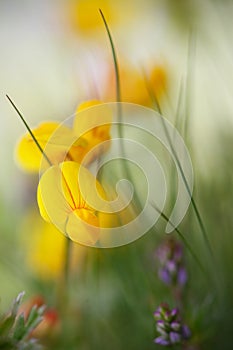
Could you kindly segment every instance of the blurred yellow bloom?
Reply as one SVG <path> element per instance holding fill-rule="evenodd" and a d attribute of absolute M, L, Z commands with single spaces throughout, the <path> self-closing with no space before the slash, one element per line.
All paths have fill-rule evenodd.
<path fill-rule="evenodd" d="M 118 21 L 120 18 L 119 7 L 118 5 L 119 1 L 115 2 L 111 0 L 70 0 L 67 5 L 67 13 L 69 21 L 72 27 L 76 30 L 83 33 L 89 33 L 95 31 L 98 27 L 103 28 L 103 22 L 100 15 L 99 10 L 100 9 L 102 10 L 111 25 Z"/>
<path fill-rule="evenodd" d="M 129 63 L 125 63 L 122 65 L 120 65 L 120 71 L 121 97 L 122 102 L 126 102 L 138 104 L 151 107 L 152 103 L 151 97 L 149 93 L 147 83 L 158 101 L 164 96 L 167 91 L 167 71 L 165 66 L 161 65 L 155 65 L 150 69 L 146 72 L 147 78 L 144 77 L 142 72 L 133 66 Z M 110 70 L 107 82 L 105 96 L 106 101 L 112 101 L 116 100 L 115 75 L 114 70 Z"/>
<path fill-rule="evenodd" d="M 167 71 L 163 65 L 158 65 L 153 67 L 149 74 L 149 83 L 151 87 L 153 93 L 157 100 L 159 101 L 163 95 L 167 92 L 168 88 L 167 73 Z"/>
<path fill-rule="evenodd" d="M 111 126 L 112 118 L 111 112 L 106 105 L 97 100 L 92 100 L 90 101 L 86 101 L 79 105 L 76 112 L 76 116 L 74 120 L 73 129 L 75 134 L 78 138 L 82 138 L 86 144 L 85 151 L 86 151 L 85 155 L 88 154 L 88 156 L 85 160 L 84 165 L 88 164 L 105 152 L 109 149 L 109 143 L 105 142 L 110 140 L 110 130 Z M 93 106 L 99 106 L 94 110 L 89 108 Z M 94 147 L 100 144 L 100 147 L 96 148 Z M 92 150 L 91 154 L 89 152 Z"/>
<path fill-rule="evenodd" d="M 25 261 L 30 270 L 40 279 L 46 280 L 59 278 L 63 274 L 65 259 L 66 239 L 54 225 L 46 222 L 42 219 L 37 211 L 33 209 L 33 210 L 29 212 L 23 221 L 22 230 L 22 239 Z M 77 244 L 73 244 L 71 252 L 71 269 L 75 270 L 79 269 L 85 254 L 85 248 Z"/>
<path fill-rule="evenodd" d="M 106 140 L 110 140 L 110 129 L 111 115 L 103 116 L 96 114 L 97 111 L 92 112 L 91 115 L 92 120 L 88 120 L 90 116 L 89 112 L 82 113 L 82 118 L 79 118 L 78 112 L 83 111 L 89 107 L 100 104 L 102 103 L 94 99 L 94 101 L 89 101 L 84 103 L 78 108 L 73 129 L 60 124 L 56 122 L 45 122 L 41 124 L 35 129 L 32 130 L 33 133 L 41 147 L 45 152 L 52 164 L 56 165 L 66 160 L 72 160 L 81 163 L 84 157 L 93 147 Z M 19 142 L 16 149 L 16 158 L 23 169 L 30 172 L 38 172 L 40 169 L 45 170 L 50 165 L 43 156 L 29 133 L 27 133 Z M 91 157 L 87 158 L 85 164 L 93 160 L 108 148 L 104 147 L 93 153 Z M 102 122 L 103 117 L 105 122 L 109 122 L 110 124 L 96 127 L 97 123 Z M 91 126 L 93 129 L 87 132 L 86 131 L 90 129 Z"/>
<path fill-rule="evenodd" d="M 121 95 L 121 101 L 126 102 L 144 105 L 149 105 L 150 99 L 147 89 L 145 81 L 141 73 L 134 67 L 129 63 L 125 63 L 120 66 L 120 70 L 119 75 L 120 73 Z M 116 101 L 116 91 L 115 84 L 116 86 L 115 77 L 115 72 L 113 69 L 109 71 L 108 81 L 107 82 L 105 99 L 108 101 Z"/>
<path fill-rule="evenodd" d="M 44 150 L 48 157 L 54 165 L 59 163 L 63 161 L 68 157 L 69 159 L 69 152 L 70 144 L 72 144 L 73 152 L 77 157 L 80 161 L 84 154 L 85 142 L 81 137 L 78 141 L 72 130 L 69 128 L 56 122 L 45 122 L 40 124 L 37 128 L 32 130 L 33 133 L 41 147 Z M 38 172 L 40 168 L 44 169 L 48 167 L 49 165 L 45 158 L 42 155 L 40 151 L 29 133 L 27 133 L 20 141 L 16 149 L 16 158 L 23 169 L 30 172 Z"/>
<path fill-rule="evenodd" d="M 41 215 L 47 221 L 54 224 L 57 228 L 68 236 L 72 240 L 80 243 L 92 245 L 96 243 L 99 237 L 99 228 L 101 224 L 99 214 L 104 209 L 106 204 L 105 200 L 105 193 L 101 185 L 87 169 L 75 162 L 65 162 L 57 166 L 50 167 L 43 175 L 40 180 L 38 188 L 38 203 Z"/>

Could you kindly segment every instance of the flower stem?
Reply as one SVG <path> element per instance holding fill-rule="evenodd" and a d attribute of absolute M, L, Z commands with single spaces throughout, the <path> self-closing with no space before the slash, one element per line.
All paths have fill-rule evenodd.
<path fill-rule="evenodd" d="M 115 47 L 109 27 L 104 15 L 101 9 L 99 9 L 100 13 L 106 29 L 111 48 L 112 56 L 114 64 L 115 77 L 116 85 L 116 93 L 117 111 L 117 125 L 119 137 L 122 140 L 124 140 L 124 135 L 122 125 L 123 125 L 122 120 L 122 113 L 121 92 L 121 86 L 120 81 L 119 66 L 116 52 Z M 123 167 L 123 176 L 127 177 L 129 181 L 133 184 L 132 175 L 130 169 L 129 169 L 127 161 L 125 161 Z M 141 206 L 141 202 L 137 194 L 136 190 L 134 195 L 135 201 L 135 205 L 133 202 L 133 208 L 136 212 L 140 212 L 142 210 Z M 121 142 L 120 144 L 122 155 L 123 159 L 124 157 L 126 152 L 125 151 L 124 142 Z"/>
<path fill-rule="evenodd" d="M 63 272 L 58 286 L 57 295 L 57 304 L 60 311 L 63 316 L 64 319 L 66 319 L 67 312 L 69 307 L 69 295 L 70 275 L 70 269 L 71 253 L 72 241 L 68 238 L 67 237 L 65 241 L 64 254 L 64 259 Z"/>
<path fill-rule="evenodd" d="M 172 140 L 169 133 L 165 122 L 164 121 L 161 108 L 159 103 L 158 101 L 152 92 L 151 89 L 147 83 L 147 87 L 151 97 L 155 105 L 156 106 L 161 117 L 163 128 L 173 155 L 177 164 L 179 170 L 183 181 L 189 196 L 190 196 L 190 200 L 200 228 L 205 242 L 207 246 L 210 255 L 213 261 L 214 261 L 214 255 L 209 240 L 206 229 L 199 210 L 195 200 L 193 196 L 187 180 L 184 173 L 182 166 L 175 150 L 173 144 Z"/>
<path fill-rule="evenodd" d="M 71 258 L 72 242 L 69 237 L 66 238 L 65 253 L 64 270 L 64 283 L 65 285 L 69 285 L 69 278 Z"/>
<path fill-rule="evenodd" d="M 120 81 L 119 70 L 117 57 L 113 41 L 110 31 L 110 30 L 104 15 L 101 9 L 99 9 L 100 14 L 104 23 L 108 36 L 111 47 L 111 49 L 113 56 L 114 66 L 116 82 L 116 98 L 117 102 L 120 102 L 121 100 L 121 96 Z"/>

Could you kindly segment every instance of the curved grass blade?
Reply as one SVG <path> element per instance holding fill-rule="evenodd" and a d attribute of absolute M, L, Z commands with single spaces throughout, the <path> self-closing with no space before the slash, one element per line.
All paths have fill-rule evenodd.
<path fill-rule="evenodd" d="M 48 163 L 51 167 L 53 165 L 51 161 L 45 153 L 41 146 L 40 145 L 37 139 L 30 128 L 22 114 L 16 106 L 12 100 L 7 94 L 6 97 L 17 113 L 28 131 L 36 145 Z"/>
<path fill-rule="evenodd" d="M 146 82 L 148 91 L 151 97 L 152 101 L 157 109 L 160 115 L 162 120 L 162 124 L 170 147 L 177 164 L 179 170 L 183 181 L 187 191 L 190 197 L 191 203 L 195 213 L 198 222 L 206 244 L 211 257 L 214 261 L 214 255 L 210 244 L 205 226 L 199 210 L 195 200 L 194 199 L 183 170 L 182 166 L 175 150 L 173 146 L 173 143 L 163 118 L 164 118 L 162 112 L 160 104 L 156 97 L 153 93 L 152 90 L 147 81 Z"/>

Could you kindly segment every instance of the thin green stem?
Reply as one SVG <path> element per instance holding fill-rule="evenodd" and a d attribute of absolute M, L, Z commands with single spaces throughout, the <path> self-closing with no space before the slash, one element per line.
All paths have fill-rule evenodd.
<path fill-rule="evenodd" d="M 112 36 L 108 25 L 104 15 L 101 9 L 99 9 L 108 37 L 110 43 L 112 55 L 114 66 L 115 77 L 116 95 L 116 102 L 120 102 L 117 105 L 117 109 L 118 127 L 118 131 L 120 138 L 123 138 L 123 134 L 122 127 L 121 122 L 122 124 L 122 117 L 121 98 L 121 90 L 120 77 L 118 60 Z M 121 145 L 122 151 L 124 151 L 122 143 Z"/>
<path fill-rule="evenodd" d="M 121 91 L 120 78 L 118 61 L 114 43 L 112 37 L 110 30 L 104 15 L 101 9 L 99 9 L 102 19 L 104 23 L 105 27 L 108 37 L 110 43 L 111 49 L 114 65 L 115 76 L 116 86 L 116 92 L 117 110 L 117 119 L 118 123 L 117 123 L 119 138 L 123 141 L 124 137 L 122 126 L 122 112 L 121 95 Z M 123 175 L 127 176 L 131 183 L 133 183 L 132 179 L 131 172 L 127 164 L 127 162 L 124 163 L 123 171 Z M 138 210 L 141 210 L 141 203 L 139 197 L 138 199 L 137 191 L 135 191 L 135 200 L 136 204 L 140 209 Z M 123 158 L 125 154 L 125 152 L 124 145 L 122 141 L 120 144 Z M 136 209 L 136 207 L 134 204 L 134 209 Z"/>
<path fill-rule="evenodd" d="M 53 165 L 49 158 L 48 157 L 45 153 L 43 149 L 36 138 L 31 129 L 27 123 L 25 119 L 22 114 L 16 106 L 12 100 L 7 94 L 6 96 L 7 98 L 10 103 L 13 107 L 17 113 L 28 131 L 36 145 L 46 160 L 49 164 L 51 166 Z"/>
<path fill-rule="evenodd" d="M 179 129 L 181 121 L 180 122 L 180 118 L 181 112 L 180 107 L 182 104 L 183 96 L 184 84 L 182 79 L 180 82 L 180 84 L 177 103 L 175 114 L 174 123 L 175 129 Z"/>
<path fill-rule="evenodd" d="M 70 259 L 71 251 L 71 241 L 67 236 L 65 248 L 64 267 L 63 278 L 61 286 L 59 287 L 58 296 L 58 303 L 61 309 L 64 313 L 67 307 L 68 303 L 68 293 L 66 293 L 66 289 L 68 288 L 69 282 Z M 22 114 L 8 95 L 6 95 L 7 98 L 13 107 L 14 108 L 27 129 L 36 145 L 46 160 L 49 164 L 51 166 L 53 165 L 51 161 L 45 153 L 43 149 L 40 145 L 37 139 L 30 128 Z"/>
<path fill-rule="evenodd" d="M 71 255 L 72 241 L 68 237 L 66 238 L 65 253 L 64 271 L 64 284 L 69 284 L 69 275 L 70 269 Z"/>
<path fill-rule="evenodd" d="M 186 93 L 186 97 L 185 102 L 186 100 L 185 109 L 184 130 L 184 137 L 186 140 L 189 130 L 191 117 L 190 113 L 191 109 L 190 107 L 191 103 L 192 88 L 193 74 L 195 59 L 195 38 L 194 34 L 192 30 L 190 30 L 188 41 L 188 47 L 187 62 L 186 83 L 185 82 L 186 88 L 185 86 Z"/>
<path fill-rule="evenodd" d="M 105 26 L 111 47 L 111 49 L 113 57 L 115 73 L 116 83 L 116 98 L 117 102 L 119 102 L 121 101 L 121 97 L 120 80 L 119 69 L 118 65 L 118 61 L 115 48 L 112 37 L 110 31 L 110 30 L 104 15 L 101 9 L 99 9 L 99 11 L 100 13 Z"/>
<path fill-rule="evenodd" d="M 155 105 L 161 117 L 163 128 L 173 155 L 177 164 L 179 170 L 183 181 L 187 191 L 190 197 L 191 202 L 198 222 L 202 233 L 210 254 L 213 260 L 214 260 L 214 256 L 208 237 L 206 229 L 199 210 L 196 203 L 194 199 L 190 188 L 186 178 L 181 164 L 173 145 L 172 140 L 169 133 L 163 116 L 162 115 L 162 111 L 159 102 L 154 95 L 149 85 L 147 83 L 147 87 L 150 94 L 151 98 Z"/>
<path fill-rule="evenodd" d="M 57 285 L 57 293 L 56 297 L 57 301 L 57 306 L 65 318 L 67 314 L 69 303 L 69 293 L 68 291 L 70 283 L 70 270 L 71 256 L 72 250 L 71 252 L 72 245 L 72 241 L 67 237 L 65 241 L 64 252 L 64 262 L 63 269 L 59 283 Z"/>
<path fill-rule="evenodd" d="M 214 257 L 213 252 L 210 244 L 205 226 L 198 208 L 196 202 L 193 197 L 192 193 L 184 173 L 182 166 L 175 150 L 173 146 L 172 141 L 163 117 L 161 116 L 163 125 L 165 133 L 167 138 L 173 154 L 178 166 L 181 175 L 187 191 L 190 197 L 191 202 L 200 227 L 206 244 L 208 248 L 210 254 L 213 259 Z M 160 113 L 161 115 L 161 111 L 160 109 Z"/>

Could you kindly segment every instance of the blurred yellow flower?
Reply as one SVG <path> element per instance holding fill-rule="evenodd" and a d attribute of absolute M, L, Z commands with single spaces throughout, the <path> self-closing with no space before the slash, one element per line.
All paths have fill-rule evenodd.
<path fill-rule="evenodd" d="M 36 128 L 32 130 L 33 134 L 53 165 L 56 165 L 66 160 L 72 160 L 81 163 L 85 155 L 95 146 L 102 142 L 110 139 L 110 129 L 111 115 L 105 116 L 97 115 L 97 110 L 91 113 L 91 120 L 87 120 L 90 116 L 89 112 L 82 113 L 82 118 L 79 118 L 79 112 L 95 105 L 101 105 L 100 101 L 95 100 L 83 103 L 77 110 L 73 129 L 70 128 L 56 122 L 45 122 L 41 124 Z M 25 170 L 31 172 L 37 172 L 41 169 L 44 170 L 50 166 L 47 161 L 43 156 L 29 133 L 27 133 L 19 142 L 16 149 L 16 158 L 21 167 Z M 92 153 L 91 157 L 86 158 L 85 164 L 93 160 L 107 149 L 107 145 Z M 95 127 L 103 120 L 104 123 L 108 122 L 108 125 L 99 126 Z M 91 128 L 93 129 L 87 132 L 85 132 Z M 82 133 L 86 133 L 83 137 Z"/>
<path fill-rule="evenodd" d="M 120 70 L 121 98 L 121 102 L 126 102 L 138 104 L 151 107 L 152 105 L 152 100 L 148 88 L 149 87 L 154 95 L 158 101 L 164 96 L 167 91 L 167 70 L 165 66 L 161 64 L 154 65 L 146 72 L 146 77 L 144 77 L 143 73 L 131 64 L 124 61 L 123 65 L 120 65 Z M 110 70 L 108 75 L 106 87 L 106 91 L 103 97 L 108 101 L 116 101 L 115 74 L 114 70 Z"/>
<path fill-rule="evenodd" d="M 85 158 L 84 165 L 88 164 L 108 150 L 110 144 L 104 141 L 109 141 L 111 137 L 110 135 L 110 131 L 112 119 L 112 115 L 110 110 L 106 104 L 104 104 L 97 100 L 90 100 L 92 101 L 87 101 L 80 104 L 76 111 L 76 116 L 74 120 L 73 129 L 75 134 L 78 138 L 82 138 L 86 144 L 85 151 L 85 155 L 87 154 L 89 155 Z M 91 109 L 92 106 L 99 106 L 95 109 Z M 101 147 L 95 148 L 98 144 Z M 90 153 L 88 152 L 93 151 Z"/>
<path fill-rule="evenodd" d="M 145 81 L 141 73 L 134 67 L 130 63 L 124 62 L 120 67 L 119 75 L 120 73 L 121 95 L 121 101 L 126 102 L 144 105 L 148 106 L 150 99 L 147 89 Z M 106 101 L 116 101 L 115 72 L 112 68 L 109 72 L 106 88 L 105 97 Z"/>
<path fill-rule="evenodd" d="M 99 212 L 103 211 L 106 205 L 105 198 L 105 193 L 101 185 L 89 171 L 84 167 L 75 162 L 65 162 L 57 166 L 50 167 L 41 177 L 38 188 L 38 194 L 37 198 L 41 216 L 47 221 L 54 224 L 57 228 L 68 236 L 72 240 L 81 243 L 91 245 L 95 244 L 99 237 L 99 229 L 100 225 Z"/>
<path fill-rule="evenodd" d="M 55 279 L 61 277 L 63 273 L 65 261 L 66 239 L 57 228 L 53 225 L 44 221 L 39 214 L 38 211 L 34 209 L 29 211 L 23 221 L 22 228 L 22 243 L 25 254 L 25 263 L 34 274 L 40 279 L 45 280 Z M 79 269 L 85 254 L 85 248 L 77 244 L 73 244 L 71 252 L 71 269 L 75 270 Z"/>
<path fill-rule="evenodd" d="M 67 158 L 69 158 L 69 150 L 71 143 L 73 148 L 73 154 L 77 154 L 76 155 L 79 161 L 83 157 L 85 145 L 86 145 L 84 140 L 80 138 L 77 140 L 72 130 L 69 128 L 56 122 L 45 122 L 40 124 L 37 128 L 32 130 L 35 137 L 43 150 L 47 150 L 45 152 L 48 157 L 54 165 L 59 163 L 63 161 Z M 42 155 L 40 151 L 29 133 L 27 133 L 20 141 L 17 146 L 16 151 L 16 158 L 21 167 L 25 170 L 31 172 L 38 172 L 40 168 L 45 169 L 50 165 L 47 161 Z"/>
<path fill-rule="evenodd" d="M 70 23 L 74 30 L 84 33 L 89 33 L 94 31 L 99 27 L 103 28 L 103 23 L 99 11 L 100 8 L 105 15 L 111 25 L 120 20 L 119 6 L 118 5 L 119 1 L 114 2 L 111 0 L 70 0 L 67 5 L 67 16 Z"/>
<path fill-rule="evenodd" d="M 150 70 L 148 81 L 151 87 L 153 93 L 157 100 L 159 101 L 162 97 L 167 91 L 168 89 L 167 70 L 164 65 L 157 65 L 153 67 L 152 66 L 151 72 Z"/>

